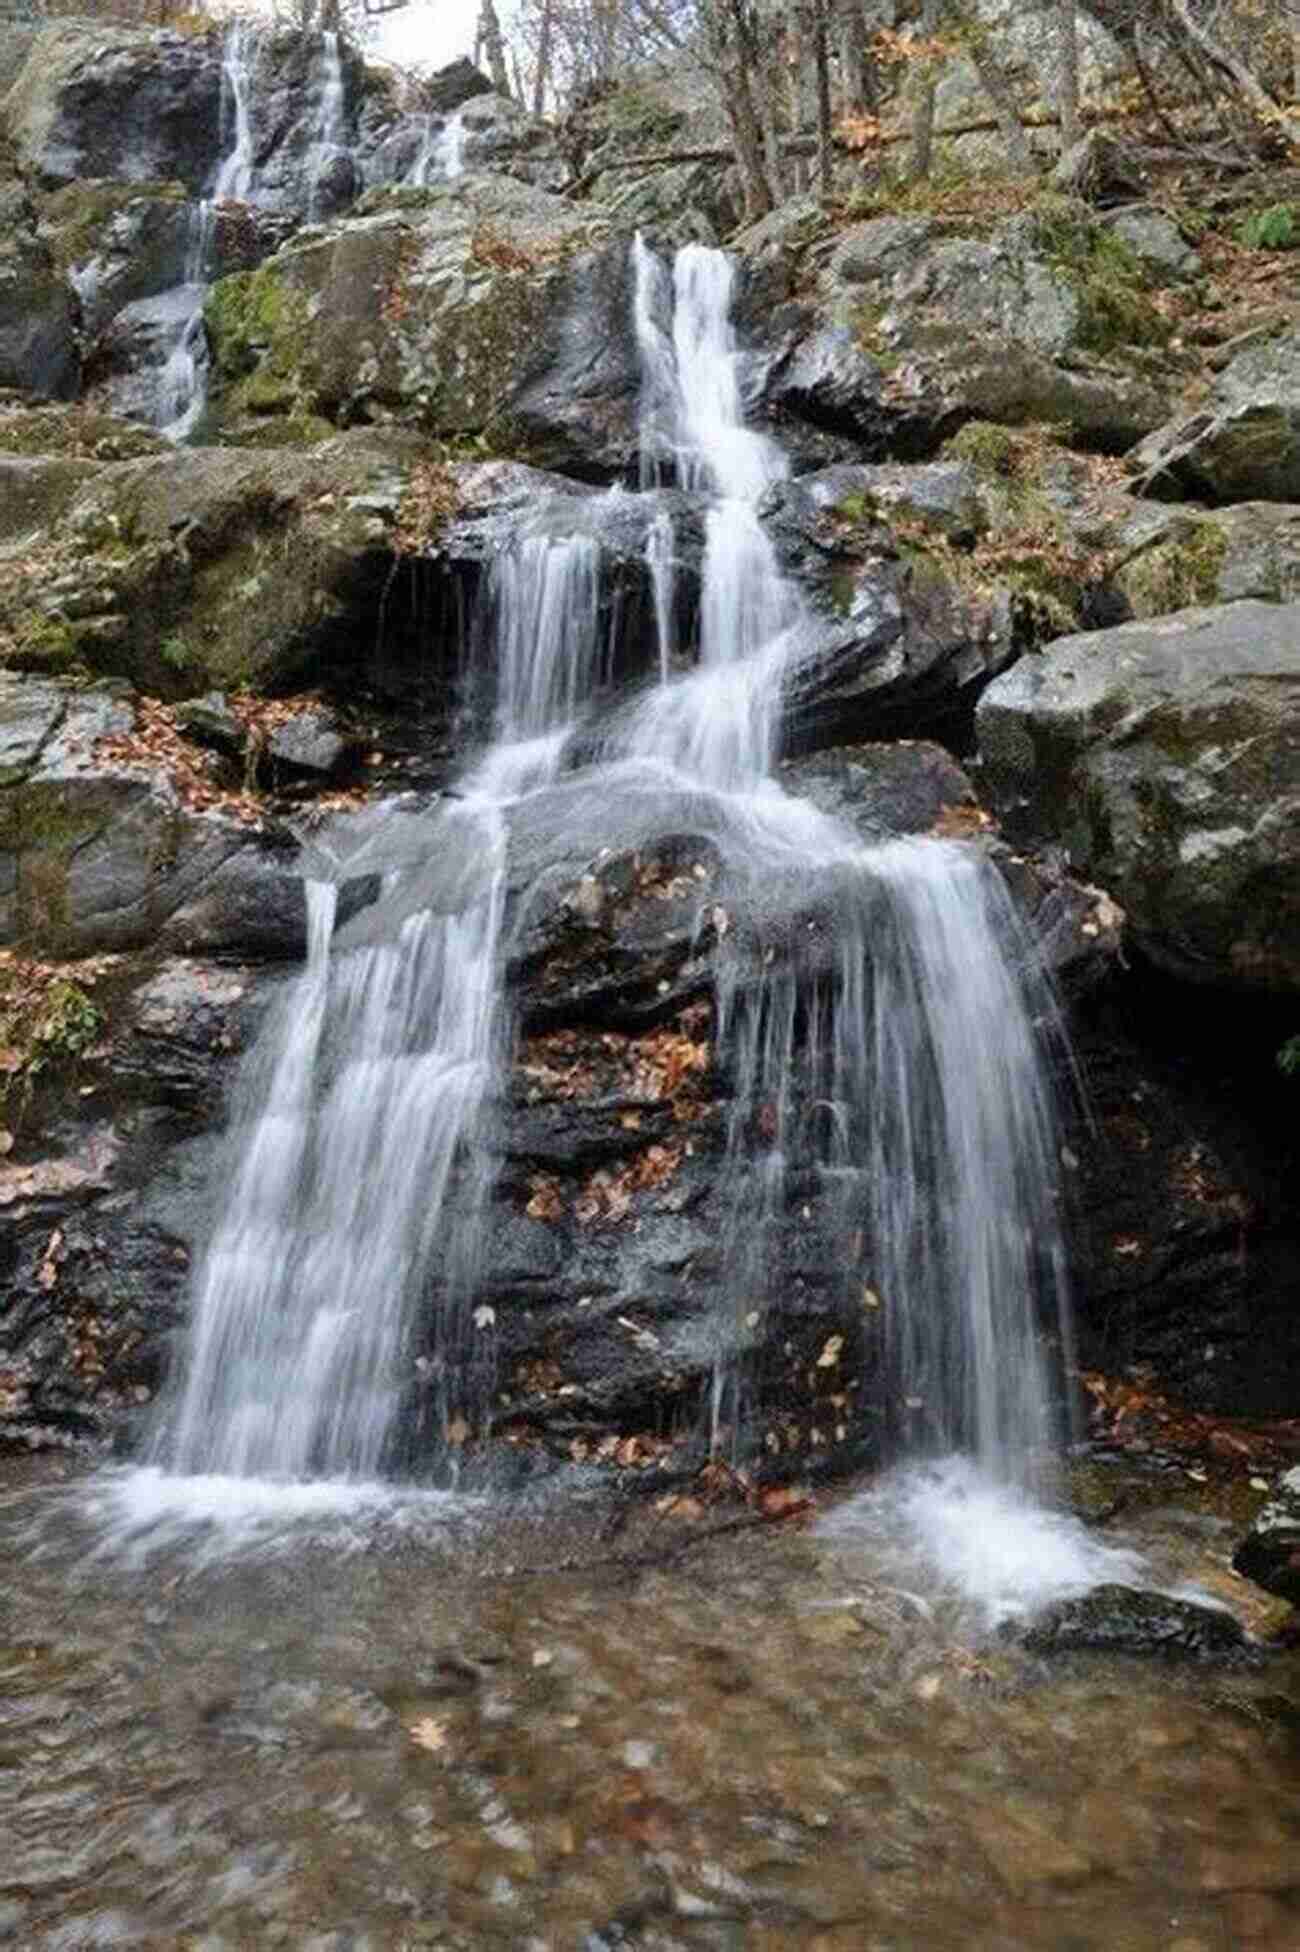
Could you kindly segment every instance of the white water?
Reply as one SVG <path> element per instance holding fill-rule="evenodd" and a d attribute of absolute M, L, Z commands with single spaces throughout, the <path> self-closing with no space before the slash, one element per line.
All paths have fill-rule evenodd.
<path fill-rule="evenodd" d="M 427 187 L 431 182 L 452 180 L 464 172 L 465 127 L 461 111 L 456 111 L 444 120 L 432 115 L 427 116 L 420 148 L 405 180 L 411 187 Z"/>
<path fill-rule="evenodd" d="M 251 61 L 254 44 L 252 29 L 246 20 L 236 18 L 227 28 L 223 45 L 221 124 L 227 147 L 211 193 L 215 201 L 248 201 L 253 188 L 255 164 L 251 108 L 253 82 Z"/>
<path fill-rule="evenodd" d="M 1053 1113 L 1041 1047 L 1053 1002 L 997 873 L 976 850 L 924 839 L 875 847 L 775 784 L 784 686 L 801 613 L 758 517 L 760 498 L 786 471 L 779 449 L 743 425 L 727 258 L 694 245 L 678 254 L 673 278 L 637 240 L 634 300 L 650 479 L 672 478 L 709 497 L 697 670 L 673 679 L 673 526 L 659 509 L 646 540 L 659 643 L 660 677 L 626 717 L 593 784 L 614 805 L 638 770 L 709 806 L 735 881 L 753 899 L 747 946 L 730 945 L 718 969 L 719 1037 L 734 1079 L 709 1431 L 715 1448 L 744 1451 L 752 1412 L 750 1358 L 778 1292 L 797 1186 L 816 1183 L 837 1245 L 828 1278 L 880 1324 L 879 1408 L 900 1445 L 937 1456 L 961 1446 L 979 1473 L 929 1477 L 927 1494 L 893 1499 L 889 1522 L 969 1584 L 1004 1558 L 1022 1566 L 1064 1534 L 1019 1491 L 1055 1432 L 1039 1329 L 1064 1307 Z M 388 860 L 384 896 L 331 946 L 332 888 L 312 888 L 309 964 L 246 1071 L 230 1189 L 195 1291 L 190 1352 L 154 1458 L 212 1509 L 214 1482 L 366 1481 L 393 1464 L 418 1396 L 453 1448 L 488 1418 L 493 1370 L 492 1314 L 474 1301 L 490 1172 L 485 1144 L 502 1032 L 499 951 L 506 807 L 556 777 L 572 727 L 609 673 L 596 542 L 523 532 L 491 568 L 486 616 L 494 699 L 492 743 L 423 841 L 418 820 Z M 382 844 L 369 836 L 330 879 L 385 863 Z M 981 1535 L 966 1564 L 943 1541 Z M 813 918 L 790 931 L 791 890 Z M 1021 1575 L 990 1573 L 1000 1593 Z"/>
<path fill-rule="evenodd" d="M 161 372 L 150 415 L 151 422 L 172 441 L 184 442 L 196 431 L 206 409 L 209 372 L 209 352 L 204 317 L 216 224 L 216 205 L 225 200 L 247 201 L 253 190 L 254 159 L 251 114 L 251 34 L 247 23 L 237 19 L 227 27 L 223 43 L 221 130 L 227 146 L 209 197 L 201 200 L 191 209 L 184 284 L 175 293 L 176 337 Z"/>
<path fill-rule="evenodd" d="M 321 37 L 320 78 L 318 93 L 318 114 L 314 144 L 309 214 L 320 215 L 320 181 L 333 156 L 345 145 L 345 95 L 339 35 L 332 31 L 324 31 Z"/>

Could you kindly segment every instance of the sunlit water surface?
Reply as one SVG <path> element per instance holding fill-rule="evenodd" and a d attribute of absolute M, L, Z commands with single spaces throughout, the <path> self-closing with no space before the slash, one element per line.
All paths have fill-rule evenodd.
<path fill-rule="evenodd" d="M 813 1529 L 760 1526 L 715 1538 L 664 1564 L 645 1561 L 690 1534 L 690 1522 L 576 1487 L 504 1512 L 454 1498 L 318 1487 L 296 1500 L 197 1480 L 184 1493 L 150 1472 L 55 1483 L 34 1466 L 6 1479 L 0 1533 L 8 1573 L 0 1603 L 0 1940 L 38 1952 L 103 1947 L 395 1952 L 405 1946 L 760 1951 L 1189 1952 L 1300 1945 L 1300 1672 L 1287 1656 L 1256 1669 L 1161 1670 L 1097 1657 L 1046 1667 L 998 1641 L 988 1622 L 1080 1579 L 1121 1576 L 1130 1550 L 1164 1583 L 1222 1575 L 1231 1529 L 1169 1512 L 1109 1544 L 968 1479 L 919 1476 L 842 1501 Z"/>

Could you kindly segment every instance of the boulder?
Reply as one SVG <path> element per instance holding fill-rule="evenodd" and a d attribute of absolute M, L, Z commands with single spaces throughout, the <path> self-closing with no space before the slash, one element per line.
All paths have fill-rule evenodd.
<path fill-rule="evenodd" d="M 505 177 L 471 176 L 425 190 L 371 193 L 353 218 L 295 240 L 255 272 L 218 283 L 207 312 L 223 413 L 311 411 L 341 423 L 394 419 L 442 437 L 477 437 L 487 446 L 595 481 L 626 473 L 634 453 L 639 372 L 631 335 L 628 249 L 580 207 Z"/>
<path fill-rule="evenodd" d="M 194 36 L 117 27 L 99 22 L 70 21 L 53 24 L 37 39 L 5 102 L 8 125 L 24 169 L 46 187 L 92 178 L 134 182 L 180 180 L 196 196 L 208 187 L 223 153 L 221 106 L 222 41 L 218 32 Z"/>
<path fill-rule="evenodd" d="M 1300 1605 L 1300 1466 L 1283 1473 L 1232 1558 L 1235 1570 L 1268 1592 Z"/>
<path fill-rule="evenodd" d="M 284 871 L 275 836 L 227 814 L 191 811 L 166 767 L 136 735 L 136 708 L 113 687 L 82 687 L 0 673 L 0 756 L 0 940 L 48 956 L 86 955 L 155 944 L 162 936 L 187 947 L 290 956 L 301 953 L 306 915 L 300 880 Z"/>
<path fill-rule="evenodd" d="M 0 141 L 0 387 L 14 387 L 42 397 L 60 399 L 74 395 L 79 379 L 78 312 L 76 297 L 37 230 L 35 209 L 21 180 L 11 168 L 6 144 Z"/>
<path fill-rule="evenodd" d="M 1229 363 L 1196 411 L 1173 418 L 1140 442 L 1131 459 L 1141 478 L 1142 493 L 1173 500 L 1189 495 L 1213 502 L 1256 500 L 1300 502 L 1300 326 L 1248 346 Z"/>
<path fill-rule="evenodd" d="M 54 1064 L 38 1078 L 29 1112 L 8 1111 L 15 1142 L 0 1171 L 0 1438 L 29 1447 L 107 1441 L 131 1426 L 158 1387 L 183 1310 L 192 1257 L 202 1237 L 218 1162 L 217 1127 L 239 1051 L 248 1043 L 279 986 L 278 976 L 175 956 L 133 965 L 66 965 L 60 979 L 87 989 L 101 1020 L 98 1039 L 69 1072 Z"/>
<path fill-rule="evenodd" d="M 1138 503 L 1121 511 L 1112 533 L 1112 546 L 1119 559 L 1110 578 L 1136 619 L 1148 619 L 1180 609 L 1252 598 L 1285 604 L 1300 599 L 1300 505 L 1269 502 L 1246 502 L 1210 511 L 1178 504 Z"/>
<path fill-rule="evenodd" d="M 780 420 L 792 416 L 856 440 L 869 458 L 919 458 L 932 454 L 949 434 L 972 417 L 1012 425 L 1036 421 L 1067 424 L 1077 445 L 1119 453 L 1160 421 L 1170 403 L 1167 329 L 1149 294 L 1150 279 L 1139 256 L 1081 205 L 1062 198 L 1035 215 L 1006 220 L 989 236 L 956 236 L 929 220 L 881 216 L 842 233 L 830 254 L 783 239 L 778 252 L 787 293 L 793 295 L 821 259 L 813 301 L 794 295 L 764 322 L 755 319 L 762 399 Z M 760 226 L 736 240 L 742 254 L 754 253 L 756 288 L 770 305 L 776 276 L 771 233 Z"/>
<path fill-rule="evenodd" d="M 1026 1650 L 1047 1656 L 1086 1651 L 1170 1659 L 1239 1659 L 1250 1654 L 1250 1644 L 1240 1623 L 1227 1611 L 1161 1593 L 1117 1584 L 1104 1584 L 1086 1593 L 1055 1601 L 1013 1635 Z"/>
<path fill-rule="evenodd" d="M 989 687 L 976 711 L 983 783 L 1013 833 L 1064 848 L 1075 869 L 1107 888 L 1127 911 L 1133 936 L 1156 964 L 1195 981 L 1290 991 L 1300 985 L 1300 743 L 1295 732 L 1300 695 L 1300 605 L 1241 602 L 1059 640 L 1040 656 L 1024 659 Z"/>
<path fill-rule="evenodd" d="M 72 20 L 52 25 L 37 38 L 5 102 L 9 124 L 23 168 L 44 188 L 108 179 L 122 185 L 178 181 L 193 198 L 212 192 L 231 145 L 231 128 L 222 110 L 225 39 L 220 29 L 194 35 Z M 364 76 L 360 57 L 346 40 L 339 45 L 341 100 L 329 128 L 326 103 L 332 76 L 324 37 L 268 26 L 246 33 L 247 98 L 255 165 L 249 200 L 266 209 L 306 214 L 314 208 L 322 171 L 331 164 L 327 143 L 350 163 Z"/>

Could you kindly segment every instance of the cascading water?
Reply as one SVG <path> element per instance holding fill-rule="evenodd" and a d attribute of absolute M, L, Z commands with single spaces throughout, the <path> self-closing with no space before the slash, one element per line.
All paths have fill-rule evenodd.
<path fill-rule="evenodd" d="M 734 797 L 741 818 L 733 844 L 753 885 L 787 874 L 826 884 L 835 950 L 828 969 L 819 931 L 810 950 L 784 950 L 769 971 L 734 963 L 720 986 L 720 1044 L 729 1051 L 736 1084 L 729 1150 L 728 1304 L 721 1315 L 711 1414 L 713 1444 L 735 1443 L 747 1421 L 745 1349 L 759 1342 L 795 1178 L 811 1172 L 831 1191 L 842 1239 L 865 1242 L 857 1285 L 880 1301 L 894 1420 L 939 1446 L 968 1445 L 995 1475 L 1017 1477 L 1050 1431 L 1049 1392 L 1039 1349 L 1038 1304 L 1057 1317 L 1064 1302 L 1051 1100 L 1032 1018 L 1051 1021 L 1052 1005 L 997 873 L 977 855 L 950 844 L 915 842 L 868 850 L 839 823 L 778 791 L 771 777 L 779 737 L 782 688 L 801 605 L 780 573 L 755 505 L 786 468 L 775 445 L 744 426 L 731 311 L 731 265 L 723 254 L 693 245 L 678 253 L 673 280 L 638 238 L 634 258 L 634 318 L 642 355 L 645 449 L 680 480 L 717 496 L 707 515 L 698 670 L 683 682 L 653 690 L 616 737 L 619 750 Z"/>
<path fill-rule="evenodd" d="M 253 35 L 249 22 L 237 18 L 227 29 L 223 45 L 221 124 L 223 140 L 227 146 L 211 193 L 215 201 L 248 201 L 253 187 L 255 160 L 251 107 Z"/>
<path fill-rule="evenodd" d="M 455 179 L 464 172 L 465 127 L 461 111 L 456 111 L 443 120 L 433 115 L 426 117 L 421 145 L 404 181 L 411 187 L 426 187 L 433 182 Z"/>
<path fill-rule="evenodd" d="M 221 129 L 226 148 L 209 198 L 201 199 L 190 212 L 184 281 L 170 296 L 175 338 L 160 375 L 150 418 L 163 434 L 179 443 L 191 437 L 203 416 L 207 400 L 209 354 L 204 317 L 216 225 L 216 205 L 223 200 L 247 201 L 253 186 L 254 158 L 251 112 L 251 35 L 247 22 L 235 21 L 228 26 L 223 43 L 221 98 Z"/>
<path fill-rule="evenodd" d="M 321 214 L 323 176 L 331 161 L 343 146 L 345 131 L 345 97 L 340 40 L 338 32 L 324 31 L 321 38 L 321 48 L 318 117 L 314 144 L 310 198 L 310 214 L 314 217 Z"/>
<path fill-rule="evenodd" d="M 646 549 L 660 642 L 660 679 L 622 720 L 598 783 L 613 802 L 632 768 L 707 807 L 736 886 L 752 894 L 755 917 L 718 958 L 719 1041 L 733 1080 L 710 1426 L 714 1448 L 741 1450 L 749 1437 L 751 1348 L 760 1344 L 792 1205 L 814 1183 L 834 1217 L 845 1297 L 880 1316 L 883 1398 L 900 1439 L 934 1452 L 959 1444 L 976 1455 L 989 1483 L 1022 1480 L 1053 1422 L 1038 1321 L 1063 1305 L 1052 1108 L 1041 1049 L 1053 1002 L 997 873 L 977 851 L 934 839 L 871 846 L 774 782 L 784 683 L 804 616 L 761 525 L 757 504 L 786 467 L 776 446 L 743 425 L 727 258 L 694 245 L 679 253 L 673 275 L 637 240 L 635 308 L 649 472 L 708 496 L 698 669 L 671 676 L 673 527 L 662 507 L 648 521 Z M 557 778 L 574 725 L 610 673 L 597 543 L 536 524 L 493 563 L 485 607 L 493 686 L 493 739 L 459 792 L 386 859 L 383 842 L 321 872 L 334 878 L 387 868 L 381 899 L 331 938 L 332 892 L 311 887 L 308 967 L 246 1070 L 234 1142 L 240 1161 L 196 1284 L 189 1356 L 154 1447 L 158 1464 L 185 1473 L 365 1479 L 392 1461 L 415 1365 L 433 1382 L 444 1435 L 482 1425 L 490 1406 L 492 1310 L 474 1305 L 490 1179 L 487 1139 L 504 1032 L 500 958 L 507 807 Z M 809 917 L 768 942 L 762 913 Z"/>
<path fill-rule="evenodd" d="M 472 1308 L 484 1202 L 492 1184 L 485 1140 L 503 1027 L 498 955 L 505 867 L 504 805 L 554 775 L 572 719 L 603 662 L 596 549 L 589 539 L 525 536 L 494 565 L 489 605 L 497 681 L 493 742 L 452 799 L 422 826 L 417 847 L 374 856 L 387 871 L 386 895 L 331 947 L 336 898 L 332 881 L 308 882 L 308 967 L 266 1029 L 243 1076 L 232 1141 L 237 1165 L 194 1290 L 192 1333 L 181 1381 L 153 1445 L 153 1463 L 166 1471 L 292 1482 L 311 1476 L 364 1482 L 391 1463 L 400 1407 L 415 1363 L 434 1393 L 434 1416 L 452 1445 L 490 1412 L 491 1312 Z M 415 1356 L 410 1334 L 433 1284 L 437 1289 L 432 1353 Z M 368 861 L 328 862 L 321 853 L 322 872 L 357 875 Z"/>

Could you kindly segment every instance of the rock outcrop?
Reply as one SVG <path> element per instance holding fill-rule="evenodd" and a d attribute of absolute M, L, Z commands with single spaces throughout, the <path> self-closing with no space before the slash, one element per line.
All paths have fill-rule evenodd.
<path fill-rule="evenodd" d="M 1265 1590 L 1300 1606 L 1300 1467 L 1285 1472 L 1274 1485 L 1271 1493 L 1233 1557 L 1233 1568 Z"/>
<path fill-rule="evenodd" d="M 982 781 L 1015 833 L 1062 847 L 1076 870 L 1110 889 L 1127 912 L 1135 937 L 1157 964 L 1193 981 L 1294 991 L 1300 984 L 1300 735 L 1300 606 L 1244 602 L 1059 640 L 1040 656 L 1024 660 L 987 690 L 977 712 Z"/>
<path fill-rule="evenodd" d="M 1133 458 L 1146 493 L 1177 499 L 1189 495 L 1213 502 L 1257 500 L 1300 501 L 1300 327 L 1250 345 L 1235 357 L 1210 390 L 1204 405 L 1156 430 L 1136 448 Z"/>

